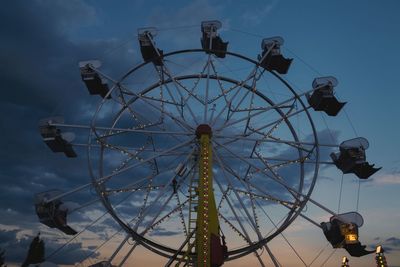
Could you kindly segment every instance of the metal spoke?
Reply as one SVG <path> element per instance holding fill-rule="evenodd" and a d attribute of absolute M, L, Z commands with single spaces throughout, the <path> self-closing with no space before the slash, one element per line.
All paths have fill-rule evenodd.
<path fill-rule="evenodd" d="M 100 184 L 105 182 L 114 176 L 115 176 L 127 171 L 128 170 L 142 165 L 152 160 L 168 153 L 175 150 L 185 146 L 193 142 L 193 140 L 189 140 L 191 141 L 184 142 L 183 144 L 179 144 L 163 152 L 157 154 L 141 161 L 137 163 L 126 167 L 120 170 L 108 175 L 101 177 L 100 178 L 95 181 Z"/>
<path fill-rule="evenodd" d="M 170 113 L 166 111 L 161 109 L 152 103 L 148 100 L 142 97 L 142 95 L 140 94 L 135 93 L 131 91 L 132 94 L 134 95 L 135 99 L 139 99 L 146 103 L 147 104 L 152 107 L 171 118 L 171 119 L 177 123 L 180 127 L 185 128 L 188 130 L 193 130 L 193 128 L 185 122 L 174 116 Z M 126 89 L 126 88 L 110 77 L 98 71 L 98 73 L 99 73 L 104 77 L 115 84 L 120 84 L 118 85 L 122 87 L 120 88 Z"/>

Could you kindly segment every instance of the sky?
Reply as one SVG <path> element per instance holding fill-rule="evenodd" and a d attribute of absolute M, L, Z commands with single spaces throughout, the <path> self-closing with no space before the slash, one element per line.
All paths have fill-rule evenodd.
<path fill-rule="evenodd" d="M 253 1 L 210 1 L 206 0 L 188 1 L 81 1 L 75 0 L 67 1 L 34 0 L 29 1 L 10 1 L 0 10 L 1 56 L 0 76 L 2 91 L 0 110 L 1 118 L 0 183 L 0 247 L 5 249 L 7 266 L 16 266 L 23 261 L 29 241 L 40 231 L 46 240 L 46 251 L 50 254 L 65 242 L 65 238 L 54 230 L 39 224 L 34 211 L 33 198 L 35 193 L 56 188 L 66 191 L 89 182 L 85 151 L 77 149 L 79 158 L 68 159 L 58 154 L 52 154 L 41 139 L 37 126 L 40 119 L 61 114 L 68 122 L 88 124 L 101 98 L 89 96 L 80 79 L 78 61 L 94 58 L 102 59 L 105 72 L 120 78 L 128 69 L 142 62 L 137 42 L 137 28 L 153 26 L 160 29 L 156 42 L 165 52 L 188 48 L 200 48 L 200 22 L 216 18 L 224 24 L 219 34 L 229 42 L 229 50 L 255 59 L 259 52 L 262 37 L 281 36 L 286 40 L 282 52 L 288 57 L 294 58 L 292 69 L 285 78 L 298 90 L 306 90 L 314 77 L 333 75 L 340 81 L 336 93 L 339 99 L 346 102 L 345 111 L 333 118 L 315 115 L 318 130 L 331 129 L 338 141 L 361 136 L 369 140 L 370 146 L 367 152 L 367 160 L 382 169 L 369 179 L 360 183 L 358 210 L 366 222 L 360 230 L 360 240 L 371 248 L 380 243 L 386 249 L 389 266 L 400 266 L 400 210 L 398 205 L 400 188 L 399 119 L 398 63 L 400 59 L 398 50 L 400 17 L 400 2 L 395 0 L 377 1 L 289 1 L 275 0 Z M 324 248 L 322 254 L 312 266 L 322 265 L 326 258 L 325 267 L 338 266 L 342 256 L 348 256 L 344 250 L 339 249 L 330 256 L 333 251 L 326 243 L 321 230 L 303 219 L 299 218 L 283 232 L 309 265 L 320 249 Z M 117 227 L 111 218 L 103 218 L 99 224 L 63 248 L 62 252 L 49 259 L 48 265 L 73 266 L 89 255 L 98 246 L 100 241 L 110 237 Z M 322 171 L 311 198 L 337 212 L 342 174 L 331 168 Z M 340 202 L 340 212 L 355 211 L 357 204 L 358 180 L 353 175 L 345 175 Z M 299 261 L 280 235 L 269 244 L 284 266 L 299 266 Z M 140 247 L 129 260 L 133 266 L 162 266 L 165 260 Z M 78 229 L 83 229 L 87 223 L 101 215 L 104 210 L 99 203 L 75 215 L 70 219 Z M 94 261 L 104 259 L 118 243 L 117 238 L 92 256 Z M 351 257 L 350 266 L 374 266 L 373 254 L 359 259 Z M 310 205 L 307 213 L 318 221 L 329 220 L 329 215 Z M 247 256 L 237 261 L 227 263 L 223 266 L 242 266 L 246 264 L 257 264 L 254 256 Z M 82 191 L 78 197 L 83 202 L 93 199 L 93 191 Z"/>

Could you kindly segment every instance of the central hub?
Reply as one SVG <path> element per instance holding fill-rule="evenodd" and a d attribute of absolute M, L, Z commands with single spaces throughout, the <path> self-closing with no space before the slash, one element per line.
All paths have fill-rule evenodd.
<path fill-rule="evenodd" d="M 202 135 L 208 135 L 210 138 L 212 135 L 212 131 L 211 127 L 207 124 L 201 124 L 197 127 L 196 131 L 196 135 L 199 140 Z"/>

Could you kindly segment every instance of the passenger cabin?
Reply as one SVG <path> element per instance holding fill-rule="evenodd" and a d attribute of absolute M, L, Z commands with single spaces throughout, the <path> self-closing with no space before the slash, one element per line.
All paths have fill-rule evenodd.
<path fill-rule="evenodd" d="M 366 246 L 362 245 L 359 241 L 358 228 L 362 226 L 363 222 L 361 215 L 355 212 L 351 212 L 331 217 L 329 222 L 322 222 L 321 225 L 324 234 L 327 239 L 331 244 L 333 248 L 344 248 L 351 256 L 358 257 L 366 255 L 375 252 L 365 250 Z"/>
<path fill-rule="evenodd" d="M 274 70 L 281 74 L 285 74 L 287 73 L 293 59 L 288 59 L 282 56 L 280 48 L 283 45 L 284 41 L 282 37 L 272 37 L 270 38 L 266 38 L 262 40 L 261 46 L 262 50 L 262 54 L 258 56 L 258 60 L 260 61 L 260 65 L 267 70 L 270 71 Z"/>
<path fill-rule="evenodd" d="M 78 157 L 72 147 L 72 144 L 66 139 L 70 136 L 67 133 L 63 134 L 60 129 L 53 125 L 53 123 L 63 123 L 63 119 L 58 117 L 56 118 L 52 118 L 44 119 L 39 122 L 39 130 L 43 140 L 50 149 L 54 152 L 62 152 L 68 157 Z"/>
<path fill-rule="evenodd" d="M 346 103 L 347 102 L 339 102 L 334 95 L 334 87 L 337 87 L 338 82 L 335 77 L 329 76 L 327 77 L 320 77 L 313 80 L 312 86 L 314 90 L 310 96 L 310 94 L 306 94 L 307 99 L 310 106 L 316 111 L 324 111 L 327 115 L 332 116 L 336 116 Z"/>
<path fill-rule="evenodd" d="M 82 80 L 85 84 L 88 90 L 91 95 L 99 95 L 103 98 L 107 97 L 107 99 L 111 98 L 111 96 L 107 95 L 109 91 L 109 87 L 108 87 L 107 83 L 103 82 L 103 81 L 100 76 L 96 71 L 101 65 L 101 62 L 96 60 L 93 60 L 89 61 L 84 61 L 79 63 L 80 71 Z"/>
<path fill-rule="evenodd" d="M 74 235 L 78 233 L 67 224 L 67 220 L 68 208 L 64 205 L 62 201 L 58 199 L 52 201 L 51 199 L 61 194 L 63 192 L 56 190 L 52 190 L 36 194 L 35 199 L 35 209 L 40 222 L 51 228 L 56 228 L 68 235 Z"/>
<path fill-rule="evenodd" d="M 163 50 L 158 49 L 155 45 L 153 38 L 156 34 L 156 29 L 154 28 L 145 28 L 143 29 L 139 29 L 138 38 L 140 46 L 141 53 L 144 61 L 151 61 L 157 66 L 163 66 Z"/>
<path fill-rule="evenodd" d="M 213 21 L 203 21 L 201 24 L 201 29 L 202 33 L 201 44 L 203 49 L 209 54 L 213 54 L 217 57 L 221 58 L 225 58 L 227 50 L 227 47 L 229 42 L 223 42 L 223 41 L 220 37 L 217 32 L 217 30 L 221 28 L 222 25 L 220 21 L 215 20 Z"/>
<path fill-rule="evenodd" d="M 354 173 L 358 177 L 362 179 L 366 179 L 372 175 L 376 172 L 382 168 L 374 168 L 374 164 L 370 165 L 366 160 L 366 156 L 365 151 L 369 146 L 368 141 L 364 138 L 360 137 L 356 138 L 342 142 L 339 147 L 340 152 L 336 153 L 331 153 L 331 157 L 335 165 L 345 174 L 350 173 Z"/>

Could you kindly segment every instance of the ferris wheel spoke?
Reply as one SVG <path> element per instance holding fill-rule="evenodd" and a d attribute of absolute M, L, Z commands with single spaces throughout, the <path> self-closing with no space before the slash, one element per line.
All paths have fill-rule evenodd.
<path fill-rule="evenodd" d="M 124 246 L 128 241 L 131 236 L 130 234 L 127 234 L 123 241 L 120 243 L 116 249 L 112 254 L 108 260 L 109 263 L 111 263 Z"/>
<path fill-rule="evenodd" d="M 275 138 L 276 139 L 256 138 L 251 138 L 250 135 L 237 135 L 231 136 L 224 134 L 217 134 L 213 135 L 214 138 L 223 139 L 234 139 L 232 140 L 222 144 L 227 145 L 238 140 L 253 141 L 260 143 L 278 143 L 287 144 L 294 147 L 299 148 L 307 152 L 312 152 L 312 150 L 307 150 L 306 148 L 302 147 L 301 146 L 301 145 L 306 146 L 316 146 L 316 143 L 312 142 L 302 141 L 297 141 L 281 139 Z M 334 148 L 339 146 L 340 145 L 334 144 L 322 143 L 318 143 L 318 146 Z"/>
<path fill-rule="evenodd" d="M 148 184 L 144 185 L 145 181 L 150 181 L 160 175 L 162 175 L 171 171 L 175 169 L 174 168 L 170 168 L 163 171 L 155 173 L 155 174 L 141 178 L 133 183 L 130 184 L 125 186 L 126 187 L 122 187 L 115 189 L 108 189 L 103 192 L 107 195 L 111 195 L 113 194 L 120 193 L 142 191 L 147 188 L 148 188 Z M 165 185 L 160 185 L 162 186 L 151 186 L 154 187 L 158 187 L 156 188 L 150 188 L 153 189 L 158 189 Z"/>
<path fill-rule="evenodd" d="M 187 122 L 181 111 L 182 107 L 183 109 L 182 103 L 178 103 L 175 98 L 171 92 L 171 91 L 167 83 L 163 83 L 165 84 L 161 84 L 160 87 L 165 87 L 166 90 L 168 94 L 171 99 L 172 102 L 176 109 L 178 114 L 179 114 L 181 119 L 186 122 Z M 160 78 L 162 82 L 163 79 L 164 78 Z"/>
<path fill-rule="evenodd" d="M 240 237 L 249 244 L 253 244 L 252 243 L 246 235 L 246 233 L 242 233 L 236 226 L 232 224 L 232 222 L 225 217 L 222 213 L 218 213 L 218 215 L 233 231 Z"/>
<path fill-rule="evenodd" d="M 142 98 L 145 99 L 152 101 L 160 102 L 164 104 L 168 104 L 171 105 L 178 107 L 182 106 L 181 105 L 181 103 L 177 103 L 176 100 L 173 101 L 165 99 L 158 98 L 150 96 L 142 95 Z"/>
<path fill-rule="evenodd" d="M 184 147 L 194 142 L 194 140 L 190 140 L 179 144 L 162 152 L 158 153 L 139 162 L 121 169 L 111 174 L 98 178 L 96 182 L 100 184 L 105 182 L 111 178 L 122 173 L 134 168 L 138 167 L 153 160 L 157 158 L 165 155 L 182 147 Z"/>
<path fill-rule="evenodd" d="M 75 235 L 65 243 L 54 251 L 48 256 L 47 255 L 46 259 L 49 259 L 53 257 L 57 254 L 66 246 L 79 236 L 81 234 L 91 227 L 107 215 L 108 215 L 108 212 L 104 212 L 103 214 L 98 217 L 77 234 Z M 58 196 L 57 197 L 59 198 L 56 198 L 48 200 L 49 202 L 73 193 L 79 191 L 76 189 Z M 121 200 L 115 205 L 118 206 L 126 200 L 133 194 L 131 192 L 130 194 Z M 80 188 L 84 188 L 85 184 L 84 186 L 78 187 Z M 89 255 L 86 259 L 91 256 Z M 121 231 L 121 230 L 122 229 L 118 230 Z"/>
<path fill-rule="evenodd" d="M 85 144 L 75 143 L 71 143 L 71 145 L 79 147 L 86 147 L 97 148 L 101 149 L 102 147 L 102 145 L 95 145 Z M 173 152 L 163 154 L 162 156 L 172 156 L 177 155 L 175 156 L 182 155 L 186 155 L 187 153 L 188 152 L 180 151 L 171 151 Z M 156 152 L 161 153 L 165 151 L 166 150 L 158 149 L 143 149 L 143 152 Z M 124 149 L 130 151 L 136 151 L 141 148 L 135 147 L 120 146 Z"/>
<path fill-rule="evenodd" d="M 133 153 L 124 148 L 117 146 L 112 145 L 108 143 L 102 143 L 102 146 L 114 151 L 118 151 L 122 153 L 123 154 L 129 156 L 112 172 L 115 173 L 116 173 L 121 170 L 126 168 L 130 161 L 134 160 L 134 159 L 140 162 L 141 161 L 144 159 L 139 156 L 139 154 L 143 151 L 138 150 Z"/>
<path fill-rule="evenodd" d="M 257 225 L 244 204 L 243 201 L 238 194 L 239 193 L 232 188 L 234 188 L 231 180 L 230 177 L 227 172 L 225 166 L 217 153 L 214 151 L 215 156 L 218 164 L 222 170 L 223 174 L 222 176 L 224 177 L 228 184 L 232 189 L 233 192 L 235 196 L 250 222 L 253 228 L 253 229 L 257 235 L 260 242 L 263 238 L 263 237 L 257 226 Z M 227 198 L 229 197 L 228 195 Z"/>
<path fill-rule="evenodd" d="M 196 100 L 201 104 L 203 105 L 205 104 L 203 100 L 196 94 L 194 93 L 197 88 L 199 81 L 201 78 L 203 74 L 202 72 L 194 83 L 193 87 L 190 89 L 188 88 L 183 84 L 176 78 L 173 78 L 176 84 L 181 88 L 187 93 L 187 95 L 184 99 L 183 97 L 182 105 L 187 105 L 188 101 L 192 98 Z M 170 78 L 167 82 L 173 81 L 172 80 L 172 78 Z"/>
<path fill-rule="evenodd" d="M 180 95 L 181 99 L 184 99 L 184 97 L 180 89 L 179 90 L 179 86 L 177 83 L 176 79 L 174 78 L 169 70 L 165 64 L 164 65 L 162 68 L 163 73 L 165 72 L 167 76 L 171 79 L 175 88 L 179 95 Z M 196 125 L 198 124 L 195 114 L 194 114 L 192 109 L 191 109 L 190 105 L 186 105 L 186 107 L 190 114 L 192 118 Z"/>
<path fill-rule="evenodd" d="M 192 131 L 168 131 L 158 130 L 160 131 L 154 130 L 146 130 L 141 127 L 137 128 L 122 128 L 116 127 L 92 126 L 76 124 L 69 124 L 53 123 L 49 123 L 50 126 L 81 129 L 88 129 L 88 130 L 92 129 L 97 132 L 98 131 L 115 131 L 116 133 L 113 132 L 108 135 L 106 134 L 102 135 L 100 134 L 101 137 L 107 137 L 120 132 L 123 133 L 130 133 L 128 132 L 137 133 L 163 135 L 178 135 L 176 136 L 184 135 L 182 136 L 188 135 L 186 136 L 194 135 Z"/>
<path fill-rule="evenodd" d="M 180 200 L 178 192 L 174 192 L 179 209 L 179 217 L 180 217 L 183 228 L 184 235 L 187 237 L 188 235 L 188 233 L 186 225 L 184 216 L 182 207 L 184 207 L 181 204 L 181 200 Z"/>
<path fill-rule="evenodd" d="M 122 188 L 109 190 L 104 190 L 105 194 L 109 196 L 114 194 L 119 193 L 134 192 L 148 190 L 152 191 L 155 190 L 159 190 L 159 189 L 164 187 L 164 185 L 156 185 L 152 186 L 146 186 L 126 188 Z"/>
<path fill-rule="evenodd" d="M 255 69 L 256 71 L 257 67 L 255 67 L 251 74 L 244 80 L 240 82 L 232 87 L 231 90 L 236 89 L 237 89 L 235 93 L 233 95 L 228 101 L 229 105 L 225 105 L 217 115 L 211 123 L 211 126 L 214 126 L 217 121 L 219 120 L 222 115 L 226 110 L 228 107 L 230 110 L 230 107 L 233 101 L 237 96 L 239 94 L 241 87 L 242 89 L 244 85 L 255 76 Z M 226 122 L 228 119 L 227 117 Z"/>
<path fill-rule="evenodd" d="M 255 149 L 261 141 L 266 140 L 279 126 L 284 120 L 285 120 L 283 116 L 274 126 L 265 133 L 258 131 L 257 131 L 250 126 L 251 125 L 246 126 L 250 129 L 251 132 L 246 134 L 246 133 L 241 134 L 241 138 L 239 139 L 247 138 L 253 134 L 256 133 L 260 135 L 261 137 L 261 139 L 252 140 L 256 142 L 255 143 L 252 150 L 252 154 L 254 153 Z M 238 139 L 233 138 L 229 143 L 232 143 L 236 141 Z M 292 109 L 291 109 L 285 114 L 288 115 L 291 111 Z M 229 135 L 227 138 L 231 138 L 233 137 Z M 228 141 L 227 143 L 224 144 L 228 144 Z M 218 134 L 217 137 L 219 136 Z"/>
<path fill-rule="evenodd" d="M 129 224 L 135 221 L 135 219 L 140 218 L 141 218 L 148 201 L 149 193 L 150 195 L 151 190 L 148 189 L 146 193 L 143 201 L 143 205 L 139 212 L 138 216 L 137 217 L 133 217 L 128 223 Z M 109 260 L 110 264 L 112 261 L 118 253 L 128 241 L 131 236 L 132 235 L 128 233 L 125 238 L 120 244 L 111 256 Z M 138 243 L 135 243 L 128 253 L 123 259 L 121 264 L 120 265 L 124 263 L 131 254 L 135 248 L 137 244 Z M 148 187 L 152 185 L 152 178 L 150 177 L 148 185 L 147 184 Z M 133 193 L 134 192 L 130 192 L 128 196 L 125 199 L 125 200 L 129 198 Z M 141 221 L 139 220 L 135 223 L 137 224 Z"/>
<path fill-rule="evenodd" d="M 187 199 L 183 202 L 182 202 L 172 210 L 161 218 L 159 220 L 155 221 L 150 225 L 149 225 L 147 230 L 146 233 L 154 229 L 158 226 L 168 221 L 168 219 L 172 218 L 172 215 L 176 213 L 180 213 L 181 210 L 189 203 L 189 199 Z M 144 231 L 143 234 L 145 234 Z M 184 235 L 187 236 L 187 234 Z"/>
<path fill-rule="evenodd" d="M 164 267 L 169 267 L 177 258 L 179 254 L 180 253 L 182 252 L 184 248 L 189 242 L 191 237 L 196 233 L 196 229 L 194 229 L 188 234 L 185 240 L 180 246 L 176 252 L 171 256 L 169 260 L 165 265 Z M 178 263 L 174 266 L 179 266 L 179 265 L 182 261 L 183 260 L 178 260 Z M 186 266 L 185 264 L 184 266 Z"/>
<path fill-rule="evenodd" d="M 157 204 L 159 200 L 169 189 L 177 175 L 178 174 L 174 174 L 168 181 L 165 185 L 160 191 L 155 198 L 151 204 L 143 210 L 143 212 L 138 220 L 138 223 L 140 223 L 141 219 L 144 218 L 145 214 L 149 211 Z M 187 157 L 184 162 L 185 164 L 188 162 L 192 155 L 194 151 L 193 149 L 192 152 Z M 134 228 L 136 232 L 136 230 L 139 226 L 139 224 L 136 224 Z M 183 180 L 179 180 L 178 184 L 180 184 L 182 181 Z M 172 193 L 171 196 L 172 198 Z"/>
<path fill-rule="evenodd" d="M 295 254 L 306 267 L 308 266 L 304 260 L 300 255 L 298 252 L 290 242 L 285 235 L 281 232 L 280 233 L 280 234 L 285 241 L 293 251 Z M 257 200 L 256 202 L 259 207 L 263 212 L 265 215 L 275 228 L 277 230 L 278 230 L 278 226 L 277 225 L 268 214 L 262 207 L 258 202 Z"/>
<path fill-rule="evenodd" d="M 151 229 L 151 226 L 157 218 L 164 210 L 167 206 L 167 205 L 172 198 L 172 194 L 163 204 L 159 211 L 156 214 L 153 218 L 148 224 L 146 228 L 139 234 L 143 236 L 144 235 Z M 138 244 L 137 240 L 133 245 L 132 248 L 129 249 L 128 253 L 124 256 L 122 260 L 118 266 L 122 266 L 131 255 Z M 135 231 L 136 232 L 140 225 L 141 220 L 139 219 L 135 226 L 133 227 L 133 231 Z"/>
<path fill-rule="evenodd" d="M 204 112 L 203 123 L 208 123 L 207 117 L 208 111 L 209 92 L 209 90 L 210 76 L 211 54 L 208 55 L 207 66 L 207 71 L 206 82 L 205 95 L 205 99 L 204 104 L 205 102 L 204 108 Z"/>
<path fill-rule="evenodd" d="M 273 106 L 275 110 L 280 108 L 280 107 L 276 105 L 270 106 L 272 108 L 271 109 L 267 109 L 256 112 L 249 116 L 244 117 L 230 122 L 225 124 L 221 127 L 215 130 L 215 132 L 220 132 L 224 129 L 238 124 L 247 120 L 263 114 L 268 111 L 272 109 Z M 254 132 L 258 132 L 275 125 L 281 121 L 282 119 L 286 120 L 294 116 L 306 111 L 307 109 L 312 108 L 309 106 L 307 107 L 299 110 L 288 115 L 282 117 L 276 120 L 266 124 L 256 129 Z"/>
<path fill-rule="evenodd" d="M 278 180 L 276 181 L 284 181 L 286 185 L 286 183 L 285 179 L 275 171 L 275 169 L 270 166 L 270 164 L 261 157 L 260 156 L 257 152 L 255 153 L 262 163 L 265 165 L 266 169 L 272 173 L 272 176 L 269 176 L 274 179 L 274 178 Z M 299 190 L 292 190 L 293 188 L 289 186 L 284 186 L 285 189 L 295 198 L 300 201 L 296 194 L 304 195 L 300 192 L 297 191 Z M 300 163 L 302 164 L 301 161 Z"/>
<path fill-rule="evenodd" d="M 243 184 L 246 184 L 246 188 L 248 186 L 257 190 L 260 193 L 252 193 L 252 196 L 256 198 L 262 199 L 268 201 L 276 202 L 276 203 L 289 205 L 293 207 L 294 206 L 299 206 L 294 203 L 287 200 L 280 199 L 267 193 L 258 186 L 254 184 L 249 180 L 251 179 L 246 179 L 239 176 L 239 174 L 234 171 L 228 164 L 225 164 L 225 168 L 227 172 L 228 172 L 239 181 Z M 251 194 L 247 191 L 245 191 L 238 189 L 234 189 L 239 193 L 250 196 L 249 195 Z"/>
<path fill-rule="evenodd" d="M 163 114 L 165 104 L 161 101 L 161 115 L 158 121 L 154 122 L 139 114 L 133 110 L 131 106 L 127 103 L 123 94 L 121 94 L 121 98 L 123 102 L 123 109 L 121 109 L 118 115 L 120 117 L 123 113 L 125 109 L 127 109 L 135 121 L 141 121 L 139 122 L 144 123 L 145 127 L 150 127 L 154 126 L 160 129 L 161 130 L 165 131 L 165 129 L 161 128 L 161 126 L 164 122 L 164 112 Z M 163 92 L 161 87 L 160 92 L 160 97 L 162 100 L 163 96 Z M 114 128 L 115 126 L 115 121 L 113 124 Z M 144 97 L 145 97 L 143 93 L 142 95 Z M 121 87 L 120 90 L 122 91 Z"/>
<path fill-rule="evenodd" d="M 215 97 L 209 100 L 210 104 L 214 102 L 220 98 L 223 97 L 225 102 L 225 105 L 229 105 L 229 103 L 226 96 L 230 91 L 229 90 L 225 91 L 217 72 L 216 68 L 213 62 L 211 60 L 211 65 L 214 75 L 214 76 L 217 81 L 218 87 L 221 93 Z M 213 117 L 211 117 L 209 121 L 213 121 Z"/>
<path fill-rule="evenodd" d="M 265 136 L 268 137 L 274 133 L 279 127 L 282 123 L 286 121 L 285 118 L 286 117 L 294 110 L 295 104 L 296 103 L 292 103 L 290 106 L 288 111 L 286 112 L 285 112 L 284 116 L 282 116 L 280 120 L 267 131 L 266 134 L 261 133 L 263 132 L 258 131 L 255 129 L 251 128 L 251 131 L 253 131 L 257 133 Z M 279 108 L 282 109 L 282 108 L 283 107 Z"/>
<path fill-rule="evenodd" d="M 277 183 L 281 185 L 287 190 L 295 197 L 294 195 L 296 194 L 303 197 L 307 197 L 304 194 L 295 189 L 288 185 L 284 179 L 283 179 L 278 175 L 267 165 L 266 166 L 267 168 L 273 175 L 268 174 L 264 169 L 261 169 L 255 165 L 239 155 L 238 155 L 222 144 L 219 143 L 215 141 L 212 141 L 217 144 L 215 145 L 219 145 L 221 146 L 231 154 L 237 158 L 238 159 L 244 162 L 255 169 L 258 170 L 268 177 L 270 178 Z"/>
<path fill-rule="evenodd" d="M 105 240 L 93 250 L 81 261 L 79 262 L 83 265 L 84 262 L 88 260 L 90 261 L 90 257 L 91 257 L 104 246 L 109 242 L 118 234 L 124 229 L 120 228 L 119 230 L 115 231 L 115 233 L 113 234 Z"/>
<path fill-rule="evenodd" d="M 295 101 L 301 97 L 318 89 L 314 88 L 303 93 L 292 97 L 281 102 L 270 106 L 253 114 L 251 117 L 253 117 L 264 113 L 273 109 L 275 109 L 286 108 L 288 103 Z M 228 126 L 234 125 L 243 121 L 247 119 L 247 117 L 245 117 L 229 123 L 224 124 L 223 126 L 216 130 L 218 132 L 227 127 Z M 291 115 L 286 116 L 284 119 L 286 119 L 294 115 L 296 115 L 312 107 L 308 106 L 300 110 L 299 110 Z M 278 120 L 267 126 L 270 126 L 279 121 L 280 120 Z M 261 131 L 264 127 L 261 129 L 257 129 Z"/>
<path fill-rule="evenodd" d="M 246 182 L 246 183 L 248 186 L 248 191 L 246 191 L 239 189 L 234 189 L 239 193 L 248 196 L 254 199 L 261 199 L 270 202 L 274 202 L 280 204 L 284 203 L 284 204 L 292 206 L 292 207 L 296 205 L 292 202 L 285 200 L 280 199 L 276 197 L 271 196 L 270 194 L 264 193 L 261 194 L 261 193 L 258 187 L 257 187 L 252 183 Z M 260 193 L 258 193 L 250 192 L 251 188 L 257 189 Z"/>
<path fill-rule="evenodd" d="M 172 198 L 172 194 L 164 204 L 163 207 L 157 215 L 152 220 L 147 226 L 140 234 L 143 236 L 154 229 L 156 227 L 169 219 L 172 215 L 180 210 L 186 205 L 189 200 L 187 200 L 179 205 L 174 209 L 165 215 L 157 221 L 155 221 L 156 219 L 161 213 L 165 208 Z M 119 266 L 122 266 L 132 253 L 135 248 L 136 248 L 138 244 L 136 241 L 135 243 L 131 249 L 129 250 L 127 254 L 121 262 Z"/>
<path fill-rule="evenodd" d="M 245 185 L 242 180 L 242 179 L 239 179 L 239 180 L 244 187 L 245 189 L 247 186 L 247 192 L 250 199 L 253 216 L 256 229 L 259 229 L 258 219 L 255 207 L 254 202 L 252 191 L 249 185 L 245 183 Z M 223 164 L 223 162 L 221 158 L 220 158 L 218 154 L 215 155 L 219 158 L 216 159 L 221 163 L 219 164 Z M 225 171 L 229 171 L 227 169 L 232 169 L 228 166 L 226 166 L 226 169 Z M 236 192 L 238 192 L 239 191 L 234 188 L 231 189 L 235 191 Z M 245 177 L 244 179 L 246 179 L 246 176 L 243 177 Z M 249 167 L 248 170 L 250 169 Z"/>
<path fill-rule="evenodd" d="M 263 69 L 257 77 L 258 67 L 256 70 L 256 75 L 255 75 L 251 85 L 251 98 L 247 109 L 248 109 L 247 115 L 248 119 L 246 121 L 246 125 L 243 133 L 245 134 L 247 131 L 247 130 L 249 127 L 251 119 L 251 113 L 256 110 L 254 110 L 254 101 L 255 93 L 257 85 L 258 80 L 260 79 L 265 71 L 265 69 Z M 238 104 L 238 105 L 234 110 L 235 114 L 236 113 L 240 106 L 240 104 Z"/>
<path fill-rule="evenodd" d="M 131 92 L 133 96 L 134 94 L 135 100 L 138 99 L 142 100 L 142 101 L 155 109 L 171 118 L 174 121 L 181 127 L 185 128 L 189 130 L 193 130 L 193 128 L 184 121 L 183 121 L 176 117 L 172 115 L 168 112 L 165 110 L 163 110 L 156 105 L 154 104 L 150 101 L 144 98 L 143 98 L 141 94 L 138 94 L 132 91 Z M 104 74 L 103 75 L 103 76 L 115 84 L 120 84 L 118 85 L 122 88 L 126 90 L 125 86 L 122 85 L 116 81 Z M 130 103 L 134 100 L 130 100 L 130 101 L 125 104 L 132 104 Z"/>
<path fill-rule="evenodd" d="M 256 66 L 249 76 L 249 77 L 251 76 L 252 78 L 250 88 L 251 89 L 247 88 L 248 89 L 245 94 L 238 102 L 236 105 L 236 107 L 233 107 L 233 109 L 232 113 L 228 117 L 224 124 L 226 124 L 229 120 L 236 112 L 242 104 L 243 102 L 250 93 L 253 95 L 254 95 L 254 89 L 258 79 L 262 76 L 263 72 L 262 71 L 258 77 L 257 78 L 258 66 Z M 233 97 L 230 101 L 231 104 L 233 100 Z"/>
<path fill-rule="evenodd" d="M 242 231 L 243 232 L 238 231 L 239 236 L 244 236 L 246 239 L 248 243 L 252 243 L 251 239 L 247 231 L 237 213 L 236 210 L 228 197 L 227 195 L 225 199 L 227 203 L 230 210 L 234 216 Z M 215 177 L 215 181 L 220 190 L 223 191 L 223 188 L 220 182 Z M 219 212 L 218 211 L 219 216 L 221 216 L 223 215 Z"/>
<path fill-rule="evenodd" d="M 303 218 L 312 224 L 318 227 L 318 228 L 322 228 L 322 226 L 320 224 L 309 217 L 305 215 L 301 212 L 300 211 L 299 216 Z M 289 209 L 291 209 L 291 207 L 286 205 L 287 204 L 284 204 L 282 205 Z"/>
<path fill-rule="evenodd" d="M 218 213 L 218 215 L 232 230 L 248 244 L 251 245 L 253 244 L 245 235 L 241 233 L 239 229 L 238 229 L 226 218 L 220 213 Z M 259 262 L 262 267 L 265 267 L 265 265 L 260 256 L 258 252 L 256 251 L 253 252 L 257 258 Z"/>

